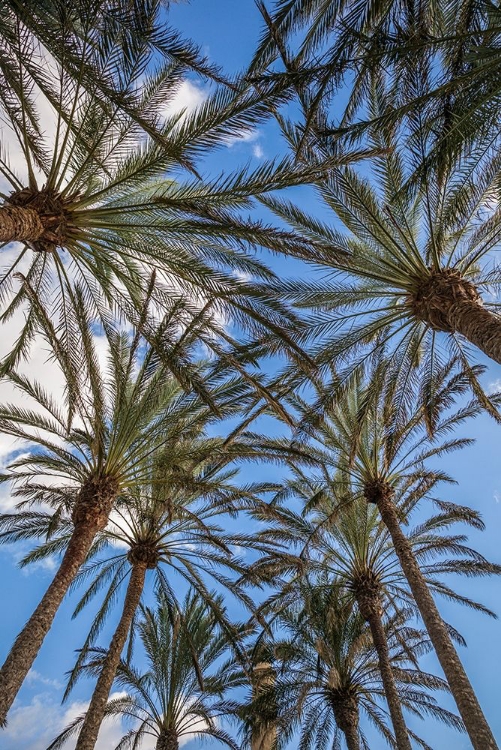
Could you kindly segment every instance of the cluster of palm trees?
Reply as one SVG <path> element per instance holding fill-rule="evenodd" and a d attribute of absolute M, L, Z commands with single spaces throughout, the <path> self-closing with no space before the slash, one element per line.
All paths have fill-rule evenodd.
<path fill-rule="evenodd" d="M 440 596 L 495 617 L 483 604 L 456 591 L 447 575 L 474 577 L 501 574 L 501 567 L 469 546 L 465 528 L 483 529 L 480 513 L 442 496 L 453 480 L 439 466 L 441 457 L 470 443 L 454 431 L 484 410 L 499 423 L 499 396 L 484 389 L 475 350 L 501 363 L 501 318 L 497 312 L 500 275 L 493 252 L 499 242 L 501 17 L 498 8 L 482 0 L 395 3 L 280 0 L 269 7 L 258 1 L 264 33 L 244 74 L 230 78 L 168 24 L 168 6 L 160 0 L 23 0 L 6 0 L 0 19 L 0 237 L 3 261 L 0 277 L 0 320 L 5 340 L 0 378 L 21 399 L 0 405 L 0 433 L 22 443 L 0 475 L 17 507 L 0 515 L 0 540 L 25 546 L 21 565 L 57 559 L 56 575 L 13 643 L 0 670 L 0 722 L 2 727 L 68 592 L 79 592 L 74 615 L 97 599 L 98 611 L 67 680 L 65 700 L 82 676 L 95 684 L 88 707 L 49 746 L 93 750 L 103 721 L 112 716 L 126 722 L 118 748 L 176 750 L 185 737 L 209 737 L 231 748 L 372 748 L 368 727 L 390 748 L 431 747 L 414 729 L 414 718 L 432 717 L 468 735 L 474 750 L 497 750 L 495 739 L 457 652 L 464 638 L 438 611 Z M 283 146 L 281 158 L 216 176 L 204 177 L 208 155 L 271 119 L 280 130 Z M 194 77 L 204 81 L 206 96 L 195 110 L 173 106 L 182 86 Z M 301 280 L 275 273 L 267 260 L 269 252 L 303 263 Z M 41 343 L 48 353 L 45 373 L 30 371 L 33 348 Z M 310 189 L 317 213 L 305 212 L 290 188 Z M 422 656 L 435 652 L 444 677 L 425 671 Z M 436 692 L 452 694 L 459 716 L 442 706 Z M 251 461 L 255 481 L 244 483 L 240 467 Z M 267 463 L 275 465 L 273 482 L 258 474 Z M 65 382 L 61 392 L 50 390 L 54 372 Z M 108 643 L 101 636 L 109 617 L 115 626 Z"/>

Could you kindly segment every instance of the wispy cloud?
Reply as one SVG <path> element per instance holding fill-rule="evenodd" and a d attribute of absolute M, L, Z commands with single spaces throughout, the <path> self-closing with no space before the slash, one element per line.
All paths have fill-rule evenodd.
<path fill-rule="evenodd" d="M 264 156 L 264 151 L 262 147 L 259 143 L 258 143 L 254 145 L 253 149 L 253 153 L 254 157 L 258 159 L 262 159 Z"/>
<path fill-rule="evenodd" d="M 40 673 L 34 669 L 30 669 L 27 675 L 26 681 L 29 685 L 40 684 L 51 687 L 58 690 L 62 688 L 62 684 L 57 680 L 48 678 Z"/>
<path fill-rule="evenodd" d="M 501 390 L 501 378 L 499 378 L 495 380 L 488 383 L 486 387 L 486 393 L 489 395 L 500 392 Z"/>
<path fill-rule="evenodd" d="M 42 693 L 34 696 L 30 703 L 24 704 L 16 703 L 9 715 L 8 725 L 2 732 L 2 750 L 45 750 L 50 742 L 72 721 L 87 710 L 88 702 L 76 701 L 63 708 L 46 693 Z M 110 750 L 118 744 L 124 733 L 120 719 L 113 719 L 105 722 L 99 734 L 96 750 Z M 74 745 L 74 738 L 65 744 L 65 750 L 70 750 Z M 145 746 L 142 750 L 151 750 L 155 746 L 151 744 L 151 748 Z M 118 692 L 111 697 L 119 697 Z"/>

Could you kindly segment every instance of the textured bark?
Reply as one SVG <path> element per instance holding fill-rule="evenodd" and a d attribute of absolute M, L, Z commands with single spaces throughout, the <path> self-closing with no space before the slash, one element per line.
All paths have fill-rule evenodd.
<path fill-rule="evenodd" d="M 454 329 L 496 362 L 501 363 L 501 316 L 487 310 L 479 303 L 465 301 L 452 306 L 448 316 L 451 325 Z"/>
<path fill-rule="evenodd" d="M 32 242 L 40 239 L 45 231 L 44 225 L 37 211 L 33 209 L 15 206 L 3 205 L 0 209 L 0 242 L 10 242 L 14 241 L 25 242 Z"/>
<path fill-rule="evenodd" d="M 348 750 L 360 750 L 360 746 L 359 739 L 358 729 L 357 725 L 349 724 L 342 730 L 345 736 L 347 746 Z"/>
<path fill-rule="evenodd" d="M 139 563 L 132 568 L 121 617 L 112 638 L 83 723 L 78 738 L 75 750 L 93 750 L 96 744 L 101 724 L 103 720 L 108 699 L 120 660 L 136 610 L 140 602 L 144 587 L 146 568 L 145 563 Z"/>
<path fill-rule="evenodd" d="M 410 543 L 401 529 L 394 504 L 388 496 L 382 493 L 377 503 L 382 519 L 389 531 L 398 558 L 411 590 L 452 693 L 474 749 L 479 750 L 498 750 L 497 745 L 461 662 L 415 558 Z"/>
<path fill-rule="evenodd" d="M 360 745 L 358 728 L 359 722 L 359 716 L 357 700 L 354 696 L 347 695 L 341 696 L 333 700 L 333 707 L 336 724 L 341 730 L 345 737 L 348 750 L 360 750 Z"/>
<path fill-rule="evenodd" d="M 436 330 L 452 333 L 459 333 L 497 363 L 501 363 L 501 316 L 486 309 L 476 288 L 453 269 L 443 269 L 431 273 L 420 285 L 416 293 L 409 301 L 415 316 Z"/>
<path fill-rule="evenodd" d="M 171 729 L 172 730 L 164 730 L 159 736 L 156 745 L 156 750 L 178 750 L 179 744 L 176 731 Z"/>
<path fill-rule="evenodd" d="M 378 589 L 371 585 L 370 579 L 364 587 L 364 581 L 360 581 L 355 593 L 360 612 L 369 625 L 371 631 L 373 643 L 377 653 L 380 672 L 394 732 L 398 750 L 412 750 L 407 729 L 405 722 L 392 668 L 386 636 L 382 620 L 382 608 L 380 595 Z"/>
<path fill-rule="evenodd" d="M 258 717 L 256 724 L 252 731 L 251 750 L 272 750 L 276 745 L 277 736 L 276 717 L 276 706 L 270 706 L 270 715 Z M 275 683 L 275 673 L 270 663 L 262 661 L 256 664 L 253 671 L 253 685 L 254 695 L 258 694 L 261 689 L 268 689 Z"/>
<path fill-rule="evenodd" d="M 0 672 L 0 726 L 5 724 L 7 714 L 42 645 L 45 637 L 49 631 L 58 609 L 75 576 L 86 557 L 97 533 L 105 526 L 116 495 L 116 486 L 112 480 L 107 479 L 93 479 L 81 489 L 73 516 L 75 527 L 59 569 L 42 599 L 16 640 Z M 93 505 L 99 508 L 93 517 L 91 512 Z M 85 511 L 79 511 L 80 504 L 85 507 Z"/>

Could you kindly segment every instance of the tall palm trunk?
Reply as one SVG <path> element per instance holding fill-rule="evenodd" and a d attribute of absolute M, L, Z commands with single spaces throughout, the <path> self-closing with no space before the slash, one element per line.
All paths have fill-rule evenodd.
<path fill-rule="evenodd" d="M 461 662 L 415 558 L 410 543 L 401 529 L 395 506 L 389 492 L 382 491 L 372 496 L 378 507 L 382 518 L 390 534 L 395 550 L 443 670 L 474 749 L 479 750 L 497 750 L 497 745 Z"/>
<path fill-rule="evenodd" d="M 369 625 L 371 631 L 373 643 L 377 653 L 380 673 L 390 714 L 398 750 L 412 750 L 407 729 L 403 715 L 401 702 L 397 690 L 389 653 L 388 644 L 382 620 L 382 607 L 381 600 L 378 590 L 372 590 L 369 580 L 366 587 L 360 586 L 356 593 L 357 602 L 362 616 Z"/>
<path fill-rule="evenodd" d="M 97 741 L 100 727 L 105 715 L 105 710 L 110 692 L 135 613 L 140 602 L 144 587 L 145 577 L 147 567 L 145 563 L 136 563 L 132 568 L 121 617 L 113 636 L 90 702 L 77 742 L 75 750 L 93 750 Z"/>
<path fill-rule="evenodd" d="M 45 230 L 44 224 L 36 210 L 19 206 L 15 206 L 3 205 L 0 209 L 0 242 L 10 242 L 14 241 L 25 242 L 36 241 L 41 238 Z"/>
<path fill-rule="evenodd" d="M 159 736 L 156 745 L 156 750 L 178 750 L 179 744 L 177 734 L 175 730 L 169 729 L 171 730 L 164 730 Z"/>
<path fill-rule="evenodd" d="M 359 731 L 358 733 L 359 718 L 358 705 L 355 697 L 351 696 L 337 698 L 333 703 L 333 707 L 336 724 L 341 730 L 345 737 L 348 750 L 360 750 Z"/>
<path fill-rule="evenodd" d="M 273 750 L 276 744 L 277 737 L 276 714 L 276 707 L 272 704 L 269 708 L 269 715 L 259 717 L 252 731 L 251 750 Z M 263 661 L 256 664 L 253 669 L 253 690 L 255 696 L 262 690 L 268 690 L 275 684 L 275 673 L 271 664 Z"/>
<path fill-rule="evenodd" d="M 81 488 L 73 514 L 74 530 L 59 569 L 41 601 L 17 638 L 0 671 L 0 726 L 5 725 L 7 714 L 33 663 L 51 626 L 58 609 L 76 574 L 85 560 L 97 533 L 105 527 L 117 492 L 116 482 L 108 477 L 93 478 Z"/>

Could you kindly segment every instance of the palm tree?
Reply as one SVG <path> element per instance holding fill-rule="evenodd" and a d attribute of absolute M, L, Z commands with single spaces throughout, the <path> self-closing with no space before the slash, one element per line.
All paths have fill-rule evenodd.
<path fill-rule="evenodd" d="M 7 186 L 0 195 L 0 241 L 4 247 L 10 243 L 0 282 L 0 294 L 4 297 L 0 320 L 7 320 L 17 310 L 28 305 L 28 318 L 5 366 L 12 366 L 25 351 L 33 334 L 36 299 L 52 319 L 65 324 L 68 308 L 72 306 L 75 282 L 84 287 L 90 312 L 98 318 L 107 318 L 110 305 L 127 319 L 137 323 L 144 289 L 153 271 L 157 274 L 151 295 L 160 309 L 174 297 L 185 301 L 187 319 L 203 309 L 214 330 L 210 345 L 221 354 L 230 338 L 220 321 L 232 320 L 264 346 L 263 332 L 275 332 L 271 348 L 286 341 L 293 351 L 298 324 L 268 282 L 276 276 L 247 250 L 260 245 L 275 250 L 306 245 L 298 237 L 241 215 L 253 205 L 253 196 L 302 182 L 324 173 L 326 167 L 295 166 L 293 158 L 263 163 L 256 170 L 242 169 L 211 179 L 201 179 L 197 162 L 213 150 L 253 129 L 283 97 L 280 93 L 256 92 L 248 86 L 218 84 L 195 112 L 168 111 L 168 105 L 182 89 L 191 55 L 182 53 L 166 29 L 160 34 L 154 17 L 159 3 L 154 0 L 139 12 L 142 26 L 136 34 L 133 19 L 121 36 L 110 10 L 111 37 L 100 47 L 95 41 L 96 32 L 88 18 L 73 53 L 80 55 L 76 69 L 86 70 L 90 35 L 102 76 L 109 78 L 110 95 L 104 101 L 98 90 L 75 81 L 75 65 L 56 65 L 53 78 L 44 74 L 44 93 L 50 104 L 54 128 L 40 126 L 35 89 L 27 83 L 18 97 L 14 113 L 6 117 L 0 171 Z M 28 2 L 26 12 L 37 30 L 48 14 L 50 40 L 55 38 L 60 21 L 59 39 L 65 39 L 65 13 L 60 20 L 50 4 L 38 16 Z M 68 34 L 71 41 L 73 25 L 80 31 L 79 14 L 85 16 L 86 0 L 75 3 L 76 21 L 72 16 Z M 166 59 L 151 75 L 147 71 L 155 49 L 164 50 Z M 8 144 L 21 149 L 20 169 L 9 163 Z M 13 35 L 19 24 L 7 14 Z M 333 160 L 338 164 L 351 160 L 346 154 Z M 35 59 L 29 70 L 44 68 Z M 114 45 L 113 31 L 124 45 Z M 156 127 L 145 137 L 148 122 Z M 145 127 L 138 125 L 138 116 L 144 116 Z M 131 112 L 123 109 L 131 98 Z M 113 91 L 123 107 L 113 101 Z"/>
<path fill-rule="evenodd" d="M 198 738 L 211 737 L 234 750 L 238 748 L 232 737 L 219 726 L 218 718 L 231 710 L 231 705 L 224 701 L 223 696 L 232 685 L 231 669 L 217 664 L 228 652 L 228 640 L 214 615 L 214 606 L 222 609 L 222 598 L 213 592 L 213 608 L 209 608 L 206 602 L 196 594 L 188 593 L 179 611 L 174 616 L 170 606 L 159 595 L 157 609 L 142 608 L 143 619 L 137 625 L 149 668 L 145 672 L 141 671 L 128 661 L 120 661 L 116 685 L 128 694 L 124 697 L 120 697 L 108 702 L 105 715 L 125 717 L 135 723 L 118 745 L 117 750 L 137 748 L 145 737 L 155 737 L 157 750 L 178 750 L 180 739 L 188 735 Z M 51 744 L 49 750 L 58 750 L 79 728 L 85 717 L 80 716 Z M 91 674 L 100 674 L 104 653 L 97 650 L 84 669 Z M 238 685 L 238 677 L 233 677 L 234 685 Z"/>
<path fill-rule="evenodd" d="M 457 377 L 444 384 L 435 401 L 434 439 L 426 432 L 424 408 L 400 404 L 394 391 L 381 389 L 381 382 L 376 373 L 368 385 L 356 384 L 336 403 L 327 410 L 324 418 L 310 428 L 312 453 L 316 453 L 315 442 L 317 438 L 328 450 L 319 450 L 319 459 L 327 469 L 331 466 L 331 476 L 322 476 L 324 483 L 312 499 L 310 507 L 323 497 L 326 481 L 337 504 L 324 521 L 324 525 L 335 519 L 341 506 L 360 498 L 376 506 L 391 539 L 395 552 L 448 682 L 474 748 L 497 748 L 495 741 L 453 644 L 447 627 L 440 616 L 411 540 L 403 532 L 400 524 L 406 517 L 406 510 L 427 499 L 437 502 L 447 515 L 451 510 L 450 504 L 441 502 L 431 494 L 440 481 L 452 481 L 444 472 L 428 469 L 425 462 L 470 442 L 463 439 L 445 440 L 446 434 L 476 410 L 469 405 L 458 412 L 440 417 L 440 412 L 451 406 L 458 383 Z M 453 515 L 459 513 L 478 529 L 483 527 L 480 518 L 469 509 L 452 506 Z M 485 571 L 498 572 L 497 566 L 486 565 Z M 463 571 L 468 572 L 469 564 L 466 560 Z"/>
<path fill-rule="evenodd" d="M 6 714 L 39 650 L 60 604 L 81 565 L 85 560 L 97 534 L 105 528 L 115 500 L 131 486 L 150 479 L 147 466 L 153 452 L 178 439 L 182 433 L 188 436 L 224 414 L 230 414 L 245 401 L 245 389 L 219 376 L 215 378 L 213 395 L 214 411 L 192 393 L 185 394 L 164 363 L 138 334 L 131 337 L 108 326 L 109 361 L 104 371 L 99 365 L 92 325 L 87 317 L 81 296 L 77 308 L 79 324 L 74 334 L 77 339 L 69 357 L 62 346 L 55 351 L 69 380 L 62 408 L 39 383 L 14 372 L 8 378 L 26 396 L 35 409 L 6 405 L 0 411 L 0 429 L 6 434 L 27 441 L 33 448 L 12 462 L 1 480 L 13 483 L 15 494 L 25 498 L 27 504 L 45 502 L 54 507 L 54 526 L 63 514 L 71 518 L 71 532 L 60 549 L 64 554 L 58 571 L 37 608 L 17 638 L 0 672 L 0 721 L 5 722 Z M 160 333 L 169 333 L 169 324 L 177 330 L 177 340 L 170 341 L 174 367 L 186 360 L 188 372 L 194 368 L 189 355 L 192 340 L 182 328 L 176 305 Z M 3 519 L 7 535 L 14 518 Z M 161 336 L 163 347 L 167 348 L 168 336 Z"/>
<path fill-rule="evenodd" d="M 276 672 L 273 664 L 274 660 L 273 649 L 264 639 L 257 640 L 247 651 L 249 680 L 251 684 L 251 699 L 248 704 L 241 706 L 237 714 L 244 727 L 244 733 L 249 737 L 251 750 L 276 750 L 278 738 L 278 709 L 274 694 L 274 688 L 276 681 Z M 254 710 L 254 704 L 259 701 L 259 711 Z M 266 695 L 266 706 L 261 699 L 261 695 Z"/>
<path fill-rule="evenodd" d="M 343 734 L 349 750 L 369 747 L 359 723 L 362 711 L 392 747 L 394 741 L 378 702 L 384 695 L 376 654 L 369 630 L 360 614 L 341 593 L 335 581 L 325 579 L 316 586 L 303 582 L 300 596 L 279 612 L 276 623 L 284 634 L 273 643 L 275 682 L 268 692 L 264 691 L 254 702 L 252 710 L 259 714 L 272 699 L 277 702 L 280 748 L 300 729 L 299 747 L 303 750 L 339 747 L 339 732 Z M 426 713 L 461 729 L 461 724 L 455 716 L 440 708 L 426 689 L 444 689 L 445 683 L 440 679 L 407 666 L 413 651 L 416 657 L 427 646 L 420 631 L 404 626 L 402 618 L 385 622 L 385 632 L 390 648 L 390 656 L 400 700 L 406 708 L 422 718 Z M 412 733 L 413 739 L 424 747 L 428 746 Z"/>
<path fill-rule="evenodd" d="M 433 389 L 436 374 L 446 357 L 455 357 L 470 377 L 474 391 L 496 419 L 497 412 L 483 392 L 472 367 L 469 349 L 464 346 L 466 340 L 496 362 L 501 362 L 501 325 L 495 296 L 500 280 L 499 271 L 489 252 L 497 246 L 500 222 L 498 205 L 493 205 L 500 153 L 486 152 L 481 145 L 466 160 L 458 161 L 442 172 L 427 170 L 423 185 L 411 190 L 407 184 L 426 153 L 426 135 L 419 123 L 406 135 L 388 126 L 371 129 L 370 142 L 376 149 L 369 177 L 351 168 L 335 170 L 317 187 L 326 207 L 332 211 L 333 223 L 317 221 L 293 204 L 276 199 L 264 199 L 290 226 L 320 246 L 312 259 L 330 273 L 326 281 L 288 283 L 287 298 L 296 300 L 300 306 L 315 310 L 311 333 L 318 338 L 319 362 L 337 364 L 340 378 L 363 366 L 373 353 L 388 355 L 388 379 L 414 385 L 412 370 L 422 363 L 422 391 Z M 390 110 L 394 103 L 390 94 L 375 81 L 371 106 L 374 113 Z M 347 231 L 338 231 L 333 221 L 339 222 Z M 324 146 L 321 151 L 328 155 L 330 146 Z M 300 133 L 290 139 L 297 143 Z"/>
<path fill-rule="evenodd" d="M 288 493 L 303 501 L 312 518 L 308 521 L 286 508 L 282 518 L 280 508 L 274 507 L 270 520 L 278 525 L 280 541 L 285 544 L 283 536 L 290 527 L 290 546 L 300 547 L 301 558 L 307 559 L 309 572 L 317 571 L 326 578 L 336 580 L 339 587 L 338 593 L 344 600 L 355 602 L 364 621 L 369 625 L 377 657 L 383 686 L 398 747 L 410 746 L 390 657 L 385 631 L 385 618 L 390 615 L 394 618 L 415 611 L 415 604 L 409 592 L 386 527 L 381 524 L 377 508 L 360 498 L 350 502 L 345 498 L 334 522 L 331 516 L 340 503 L 335 495 L 336 481 L 331 487 L 328 468 L 324 466 L 320 474 L 307 476 L 297 467 L 287 485 Z M 464 509 L 451 507 L 406 532 L 428 585 L 432 591 L 494 616 L 481 605 L 456 593 L 439 578 L 440 574 L 453 572 L 470 576 L 500 573 L 501 568 L 490 563 L 466 545 L 464 535 L 444 533 L 456 522 L 478 523 L 478 513 L 465 514 Z M 302 576 L 288 583 L 272 601 L 293 603 L 297 598 Z M 399 507 L 401 516 L 409 525 L 412 507 Z M 317 438 L 324 450 L 329 451 L 320 433 Z"/>
<path fill-rule="evenodd" d="M 136 322 L 145 280 L 153 267 L 158 271 L 152 293 L 160 309 L 175 293 L 184 301 L 187 318 L 203 309 L 214 334 L 205 341 L 221 356 L 230 338 L 219 322 L 230 317 L 258 337 L 261 351 L 286 343 L 302 363 L 307 359 L 294 344 L 299 323 L 267 282 L 275 276 L 245 250 L 256 245 L 307 253 L 307 246 L 295 235 L 240 218 L 240 210 L 251 206 L 252 196 L 324 175 L 327 166 L 346 163 L 361 156 L 356 153 L 337 155 L 327 164 L 298 168 L 290 158 L 277 165 L 265 164 L 251 174 L 244 169 L 218 180 L 202 181 L 197 171 L 197 157 L 254 127 L 284 96 L 264 86 L 257 93 L 248 86 L 224 81 L 189 44 L 182 44 L 173 31 L 157 26 L 159 0 L 151 0 L 139 8 L 114 0 L 99 6 L 86 0 L 64 3 L 22 4 L 12 1 L 0 25 L 5 47 L 0 63 L 17 106 L 6 108 L 7 131 L 20 147 L 25 174 L 17 174 L 6 156 L 0 165 L 8 187 L 0 213 L 0 237 L 6 243 L 17 240 L 25 246 L 11 248 L 0 290 L 6 294 L 5 308 L 0 318 L 6 320 L 23 304 L 40 306 L 40 301 L 66 325 L 67 310 L 72 304 L 74 277 L 84 285 L 92 314 L 106 316 L 110 302 L 127 318 Z M 179 93 L 187 67 L 223 83 L 194 115 L 176 112 L 166 118 L 162 107 Z M 27 350 L 37 315 L 32 308 L 4 368 L 9 369 Z M 55 136 L 43 134 L 35 97 L 39 88 L 52 106 Z M 36 54 L 40 39 L 57 63 L 52 79 Z M 166 62 L 149 77 L 148 64 L 159 62 L 151 53 L 161 53 Z M 12 58 L 20 70 L 5 63 Z M 262 336 L 272 330 L 274 337 Z"/>

